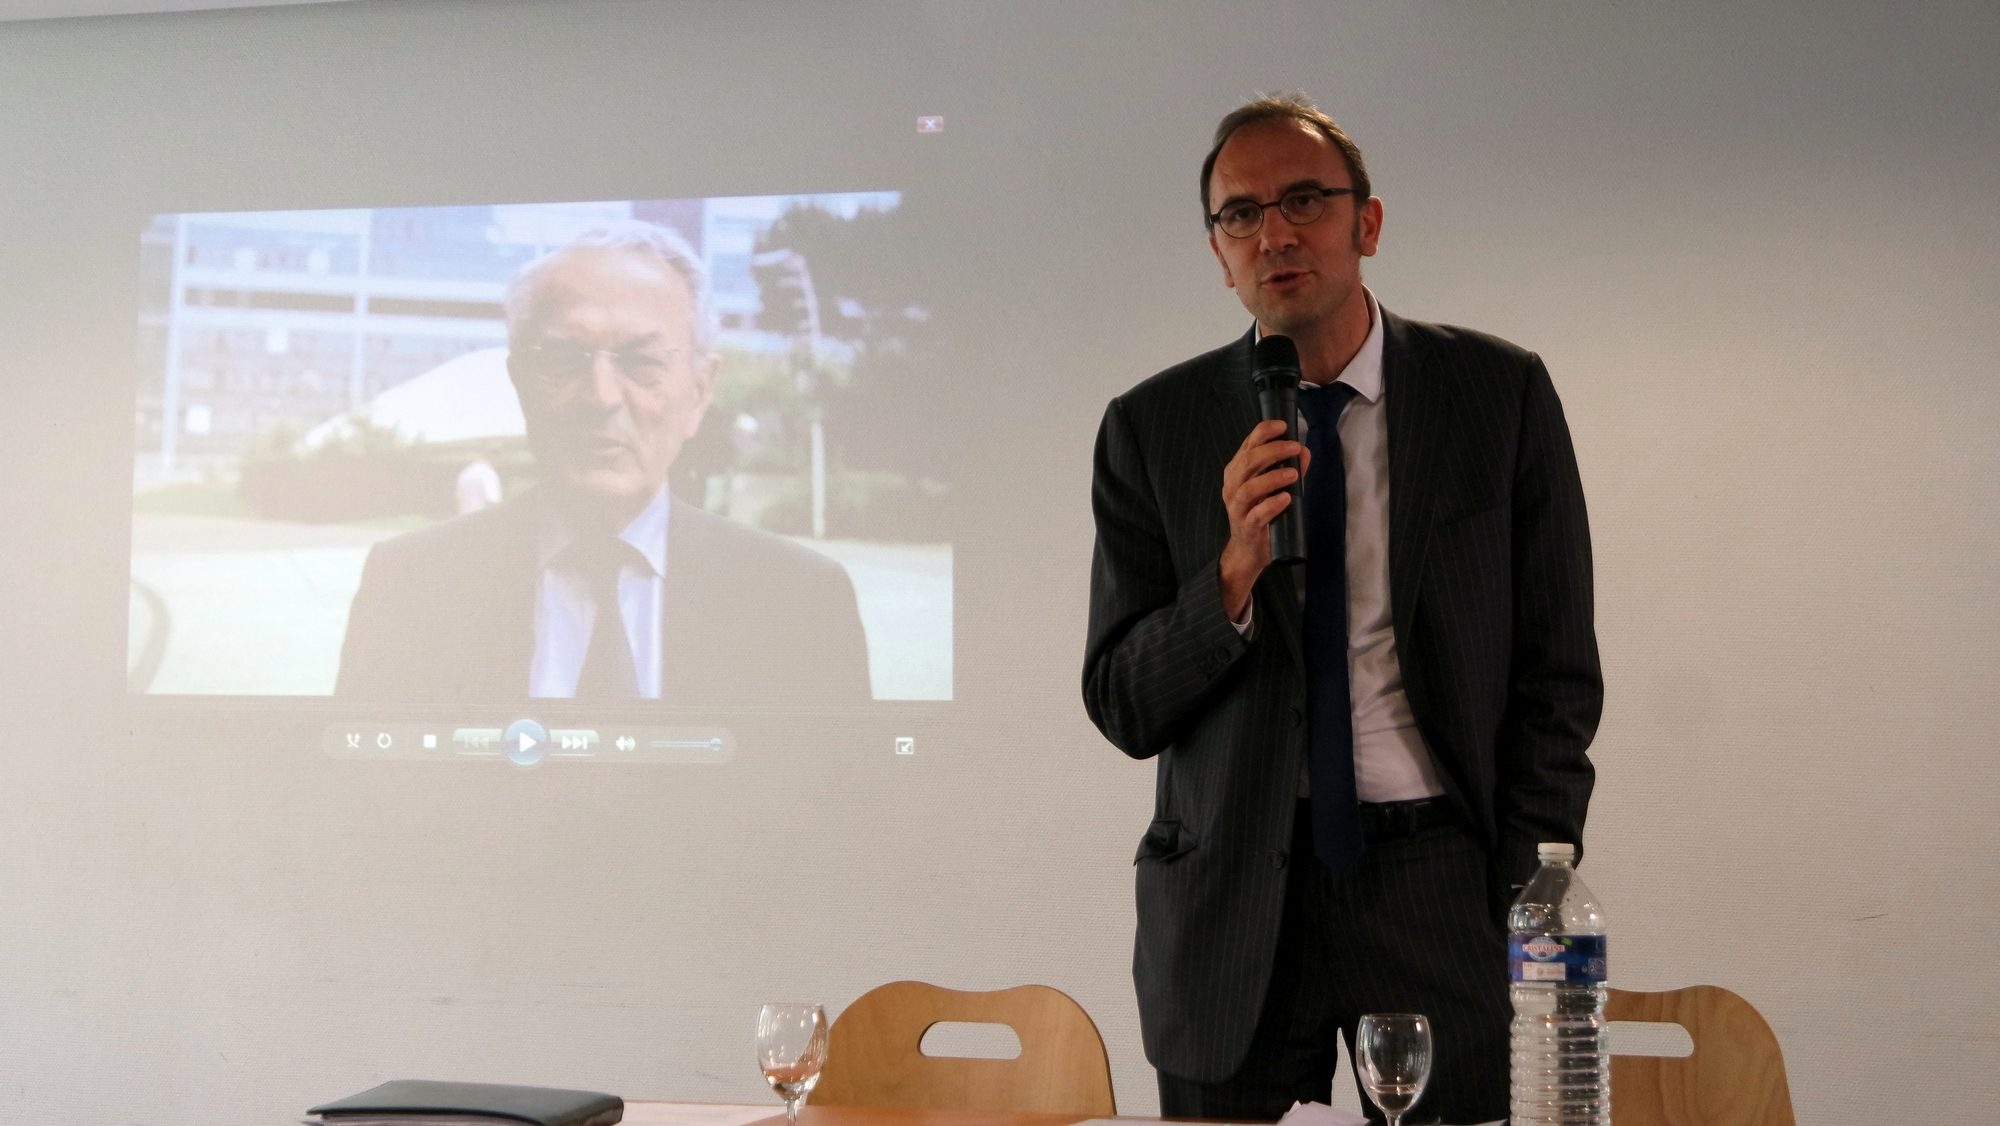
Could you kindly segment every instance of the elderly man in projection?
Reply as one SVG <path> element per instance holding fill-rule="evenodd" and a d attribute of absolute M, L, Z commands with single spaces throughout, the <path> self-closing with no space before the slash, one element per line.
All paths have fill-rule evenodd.
<path fill-rule="evenodd" d="M 700 261 L 678 235 L 658 226 L 635 222 L 590 232 L 520 269 L 506 290 L 510 374 L 540 473 L 539 484 L 505 503 L 384 542 L 371 551 L 350 613 L 336 690 L 344 697 L 441 704 L 536 697 L 740 707 L 781 700 L 786 707 L 867 700 L 869 692 L 866 646 L 851 583 L 839 564 L 803 546 L 713 515 L 674 498 L 666 484 L 675 457 L 700 427 L 713 396 L 718 367 L 706 277 Z"/>

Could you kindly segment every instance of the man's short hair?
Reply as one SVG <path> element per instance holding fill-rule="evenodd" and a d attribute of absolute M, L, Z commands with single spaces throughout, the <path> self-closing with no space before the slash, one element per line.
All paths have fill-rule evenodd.
<path fill-rule="evenodd" d="M 1200 194 L 1204 225 L 1212 225 L 1209 217 L 1214 210 L 1210 197 L 1210 178 L 1220 151 L 1231 135 L 1245 126 L 1270 121 L 1297 121 L 1312 126 L 1340 152 L 1348 169 L 1352 187 L 1358 190 L 1358 202 L 1372 195 L 1371 184 L 1360 149 L 1338 124 L 1303 93 L 1294 91 L 1260 96 L 1230 112 L 1217 126 L 1211 147 L 1201 167 Z"/>
<path fill-rule="evenodd" d="M 717 331 L 713 312 L 711 288 L 706 268 L 684 237 L 672 229 L 640 220 L 627 220 L 591 229 L 521 267 L 508 281 L 504 295 L 504 308 L 510 339 L 516 338 L 529 320 L 534 288 L 541 274 L 551 263 L 572 252 L 595 249 L 628 251 L 655 259 L 678 274 L 688 287 L 692 298 L 691 342 L 696 353 L 712 352 Z"/>

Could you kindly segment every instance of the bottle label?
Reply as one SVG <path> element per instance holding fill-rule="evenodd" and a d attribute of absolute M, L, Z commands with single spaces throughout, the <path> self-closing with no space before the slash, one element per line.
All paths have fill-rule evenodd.
<path fill-rule="evenodd" d="M 1526 983 L 1555 983 L 1600 984 L 1606 982 L 1606 937 L 1602 935 L 1558 936 L 1518 932 L 1511 935 L 1509 941 L 1511 981 Z"/>

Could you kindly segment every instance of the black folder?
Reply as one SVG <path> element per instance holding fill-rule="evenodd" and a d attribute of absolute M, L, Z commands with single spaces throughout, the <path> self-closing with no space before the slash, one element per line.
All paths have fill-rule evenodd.
<path fill-rule="evenodd" d="M 619 1097 L 597 1092 L 526 1086 L 397 1079 L 348 1098 L 310 1108 L 327 1126 L 371 1126 L 375 1124 L 408 1123 L 414 1126 L 488 1122 L 537 1126 L 610 1126 L 622 1120 L 623 1103 Z"/>

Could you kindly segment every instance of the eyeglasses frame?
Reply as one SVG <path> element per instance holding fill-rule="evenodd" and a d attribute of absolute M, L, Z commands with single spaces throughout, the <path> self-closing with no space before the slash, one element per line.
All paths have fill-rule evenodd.
<path fill-rule="evenodd" d="M 687 349 L 675 347 L 655 352 L 629 348 L 587 348 L 573 342 L 558 340 L 541 340 L 510 349 L 539 387 L 546 391 L 564 390 L 577 384 L 593 370 L 599 356 L 610 356 L 622 382 L 644 391 L 658 386 L 658 382 L 644 383 L 630 379 L 620 361 L 622 356 L 637 355 L 660 361 L 665 368 L 670 368 Z M 549 359 L 554 354 L 578 361 L 577 365 L 554 379 L 547 374 Z"/>
<path fill-rule="evenodd" d="M 1284 215 L 1281 205 L 1287 199 L 1297 195 L 1316 194 L 1322 202 L 1322 212 L 1304 221 L 1294 220 L 1289 214 L 1284 217 L 1295 226 L 1304 226 L 1317 222 L 1324 213 L 1324 200 L 1345 195 L 1360 196 L 1360 189 L 1353 187 L 1327 187 L 1312 185 L 1302 185 L 1286 190 L 1276 199 L 1265 203 L 1248 199 L 1226 201 L 1215 213 L 1205 216 L 1209 230 L 1221 228 L 1226 236 L 1239 240 L 1253 237 L 1261 230 L 1265 212 L 1272 207 L 1281 207 L 1280 215 Z M 1239 235 L 1220 225 L 1223 212 L 1243 203 L 1253 204 L 1258 208 L 1256 225 Z"/>

